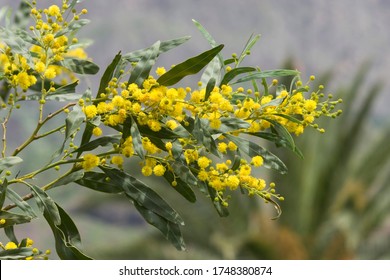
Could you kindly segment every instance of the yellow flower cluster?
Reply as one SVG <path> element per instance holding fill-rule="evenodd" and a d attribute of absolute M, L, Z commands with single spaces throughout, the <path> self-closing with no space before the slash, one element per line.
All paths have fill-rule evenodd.
<path fill-rule="evenodd" d="M 48 255 L 52 254 L 51 253 L 50 250 L 46 250 L 45 252 L 41 252 L 38 248 L 33 248 L 32 247 L 34 243 L 33 239 L 27 238 L 18 244 L 12 241 L 7 242 L 6 246 L 5 244 L 4 246 L 0 241 L 0 247 L 4 250 L 13 250 L 21 248 L 32 248 L 30 256 L 26 257 L 21 257 L 21 259 L 29 260 L 38 259 L 48 259 Z"/>
<path fill-rule="evenodd" d="M 31 39 L 27 41 L 32 44 L 28 53 L 22 53 L 17 50 L 13 50 L 12 46 L 8 46 L 6 42 L 0 42 L 0 73 L 8 83 L 10 88 L 15 88 L 16 95 L 19 95 L 18 88 L 24 91 L 36 84 L 39 78 L 43 80 L 52 80 L 64 73 L 62 83 L 74 82 L 77 79 L 74 73 L 57 64 L 65 59 L 65 57 L 86 58 L 86 54 L 84 50 L 76 45 L 78 41 L 71 32 L 65 32 L 69 25 L 74 21 L 79 20 L 80 15 L 88 12 L 85 10 L 78 14 L 74 11 L 72 11 L 74 15 L 71 21 L 65 21 L 65 14 L 70 6 L 67 0 L 64 0 L 62 7 L 53 5 L 46 9 L 37 9 L 35 0 L 31 2 L 31 16 L 34 22 L 29 28 L 32 33 Z"/>
<path fill-rule="evenodd" d="M 106 126 L 117 128 L 123 127 L 126 121 L 130 118 L 142 130 L 147 129 L 158 138 L 160 131 L 172 131 L 174 136 L 177 131 L 189 130 L 191 126 L 189 120 L 199 120 L 213 136 L 217 150 L 213 152 L 191 133 L 185 133 L 185 137 L 179 133 L 174 139 L 162 139 L 165 146 L 159 146 L 147 136 L 141 134 L 143 155 L 139 155 L 132 136 L 127 137 L 117 148 L 111 163 L 123 167 L 123 157 L 138 156 L 142 158 L 141 164 L 143 176 L 162 176 L 168 171 L 172 172 L 177 179 L 180 175 L 175 173 L 171 163 L 179 160 L 187 165 L 200 181 L 205 183 L 217 191 L 220 200 L 225 189 L 235 190 L 239 187 L 248 190 L 248 194 L 257 194 L 266 199 L 273 195 L 272 188 L 266 188 L 266 182 L 253 175 L 253 167 L 261 167 L 265 161 L 261 155 L 255 155 L 248 161 L 243 158 L 237 163 L 233 163 L 229 160 L 223 160 L 224 155 L 234 155 L 239 148 L 235 142 L 226 138 L 224 134 L 235 136 L 260 132 L 266 130 L 276 123 L 285 127 L 290 133 L 301 134 L 308 125 L 322 131 L 314 121 L 322 115 L 331 116 L 337 116 L 341 111 L 333 112 L 334 106 L 341 101 L 333 101 L 329 98 L 323 101 L 324 94 L 320 92 L 323 87 L 306 98 L 302 91 L 307 91 L 307 86 L 291 92 L 284 90 L 275 95 L 262 95 L 239 88 L 235 90 L 229 85 L 214 88 L 206 95 L 206 89 L 192 90 L 188 88 L 173 88 L 160 85 L 152 75 L 139 86 L 134 83 L 120 82 L 121 77 L 112 79 L 105 90 L 94 103 L 81 102 L 87 119 L 91 121 L 97 118 Z M 236 119 L 242 123 L 239 127 L 229 129 L 224 126 L 224 121 Z M 179 145 L 182 158 L 174 153 L 173 144 Z M 156 72 L 160 75 L 165 73 L 165 69 L 159 67 Z M 171 184 L 177 185 L 176 178 Z M 88 170 L 92 165 L 83 167 Z M 299 80 L 297 87 L 302 86 Z"/>

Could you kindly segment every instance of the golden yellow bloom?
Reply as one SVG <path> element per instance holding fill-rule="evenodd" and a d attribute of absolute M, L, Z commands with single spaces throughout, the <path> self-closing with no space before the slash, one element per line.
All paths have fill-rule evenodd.
<path fill-rule="evenodd" d="M 162 74 L 166 73 L 166 69 L 163 67 L 158 67 L 156 70 L 156 74 L 159 76 L 164 75 Z"/>
<path fill-rule="evenodd" d="M 9 242 L 5 245 L 5 249 L 8 250 L 16 249 L 19 247 L 13 242 Z"/>
<path fill-rule="evenodd" d="M 229 149 L 229 150 L 233 151 L 237 150 L 238 146 L 237 148 L 236 144 L 231 141 L 230 141 L 227 146 Z"/>
<path fill-rule="evenodd" d="M 211 161 L 212 160 L 204 156 L 203 156 L 199 158 L 197 162 L 199 167 L 205 169 L 203 168 L 207 168 L 210 165 Z"/>
<path fill-rule="evenodd" d="M 263 165 L 263 158 L 260 156 L 256 156 L 254 157 L 253 157 L 251 162 L 254 166 L 259 167 L 259 166 Z"/>
<path fill-rule="evenodd" d="M 159 176 L 163 176 L 166 170 L 166 169 L 163 165 L 159 164 L 157 165 L 153 168 L 153 171 L 154 175 Z"/>
<path fill-rule="evenodd" d="M 57 75 L 57 73 L 54 66 L 50 66 L 45 70 L 44 75 L 44 77 L 48 79 L 54 79 Z"/>
<path fill-rule="evenodd" d="M 226 153 L 228 146 L 226 143 L 222 142 L 218 143 L 218 151 L 222 153 Z"/>
<path fill-rule="evenodd" d="M 97 156 L 93 154 L 87 154 L 83 156 L 84 161 L 82 163 L 82 168 L 87 171 L 91 170 L 95 167 L 97 167 L 100 163 L 100 158 Z"/>
<path fill-rule="evenodd" d="M 42 61 L 38 61 L 35 65 L 35 69 L 38 73 L 42 73 L 46 70 L 46 66 Z"/>
<path fill-rule="evenodd" d="M 92 131 L 92 134 L 96 136 L 100 136 L 102 133 L 102 132 L 101 128 L 97 127 L 94 127 Z"/>
<path fill-rule="evenodd" d="M 47 10 L 47 14 L 50 16 L 61 16 L 60 8 L 56 5 L 54 5 L 50 6 Z"/>
<path fill-rule="evenodd" d="M 317 102 L 313 100 L 306 100 L 304 104 L 304 108 L 309 112 L 311 112 L 315 110 L 317 106 Z"/>
<path fill-rule="evenodd" d="M 145 165 L 147 166 L 143 166 L 143 169 L 142 167 L 141 171 L 144 176 L 148 176 L 152 175 L 153 171 L 153 169 L 149 166 Z"/>
<path fill-rule="evenodd" d="M 31 247 L 34 243 L 34 241 L 32 239 L 28 238 L 27 237 L 26 243 L 26 247 Z"/>
<path fill-rule="evenodd" d="M 90 119 L 94 118 L 97 114 L 97 107 L 94 105 L 89 105 L 85 107 L 84 108 L 84 112 L 87 118 Z"/>
<path fill-rule="evenodd" d="M 4 219 L 0 219 L 0 225 L 4 225 L 6 222 L 6 220 Z"/>
<path fill-rule="evenodd" d="M 227 182 L 226 182 L 228 187 L 233 190 L 234 190 L 239 186 L 240 182 L 239 178 L 237 176 L 233 175 L 232 175 L 227 178 Z"/>
<path fill-rule="evenodd" d="M 111 160 L 111 163 L 119 166 L 122 166 L 124 161 L 122 156 L 113 156 Z"/>

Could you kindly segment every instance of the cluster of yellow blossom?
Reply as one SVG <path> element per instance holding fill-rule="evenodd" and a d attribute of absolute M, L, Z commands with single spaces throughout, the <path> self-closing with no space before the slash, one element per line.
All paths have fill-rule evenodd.
<path fill-rule="evenodd" d="M 0 72 L 8 83 L 10 88 L 15 88 L 15 92 L 18 97 L 19 93 L 17 87 L 24 91 L 36 84 L 39 78 L 42 80 L 52 80 L 64 73 L 61 83 L 64 84 L 76 81 L 76 77 L 73 72 L 59 65 L 59 62 L 63 61 L 65 57 L 70 57 L 86 59 L 87 56 L 83 48 L 77 47 L 78 39 L 70 32 L 66 32 L 67 28 L 75 21 L 79 20 L 80 14 L 86 14 L 87 10 L 83 9 L 78 15 L 74 9 L 71 21 L 66 21 L 64 15 L 68 10 L 70 6 L 69 1 L 64 0 L 62 6 L 53 5 L 46 9 L 37 9 L 35 0 L 31 2 L 31 16 L 34 22 L 29 28 L 33 35 L 25 43 L 32 43 L 28 53 L 21 53 L 6 44 L 7 42 L 0 42 Z"/>
<path fill-rule="evenodd" d="M 24 239 L 18 244 L 12 241 L 7 242 L 7 244 L 3 245 L 0 241 L 0 247 L 4 250 L 10 251 L 24 248 L 28 248 L 30 249 L 28 252 L 20 253 L 21 259 L 29 260 L 48 259 L 48 255 L 50 255 L 52 251 L 48 250 L 44 251 L 46 252 L 42 252 L 38 249 L 33 247 L 34 242 L 31 238 L 27 238 L 25 239 Z M 26 257 L 21 257 L 25 254 Z"/>
<path fill-rule="evenodd" d="M 258 92 L 246 91 L 241 87 L 234 90 L 231 85 L 216 86 L 207 94 L 205 87 L 195 91 L 190 88 L 176 88 L 160 85 L 153 76 L 149 76 L 140 87 L 136 83 L 121 82 L 121 77 L 112 79 L 105 90 L 99 94 L 97 99 L 93 102 L 80 101 L 87 120 L 92 121 L 98 118 L 102 124 L 119 129 L 124 129 L 126 121 L 131 119 L 140 130 L 140 144 L 134 143 L 133 135 L 128 136 L 115 149 L 111 163 L 123 167 L 123 157 L 139 156 L 141 160 L 142 174 L 146 176 L 164 176 L 165 172 L 171 171 L 177 179 L 181 174 L 175 174 L 172 163 L 179 161 L 186 165 L 199 181 L 205 183 L 216 190 L 220 197 L 226 189 L 234 190 L 240 187 L 248 190 L 249 194 L 257 194 L 267 199 L 274 193 L 274 188 L 266 188 L 265 180 L 254 177 L 252 168 L 263 166 L 264 160 L 260 154 L 251 155 L 249 160 L 242 157 L 237 163 L 222 158 L 239 153 L 239 146 L 226 135 L 254 134 L 268 129 L 276 123 L 285 127 L 290 133 L 301 134 L 307 126 L 311 126 L 323 132 L 314 121 L 322 115 L 337 116 L 341 111 L 333 112 L 335 105 L 341 101 L 331 101 L 331 96 L 324 100 L 323 87 L 306 98 L 304 94 L 308 86 L 302 87 L 302 81 L 297 81 L 295 90 L 290 92 L 283 90 L 274 95 L 262 95 Z M 204 143 L 195 136 L 193 124 L 198 119 L 203 127 L 201 133 L 208 133 L 215 143 L 215 151 L 210 150 Z M 99 164 L 98 156 L 86 155 L 82 167 L 87 170 Z M 226 127 L 225 123 L 233 119 L 238 121 L 240 125 L 236 127 Z M 163 135 L 169 130 L 173 134 L 165 140 Z M 166 71 L 159 67 L 156 72 L 159 76 Z M 99 132 L 94 135 L 101 135 L 102 130 L 98 126 L 93 129 Z M 163 142 L 155 142 L 150 135 L 160 138 Z M 177 184 L 176 179 L 172 183 L 173 187 Z M 146 136 L 141 131 L 149 131 Z M 173 150 L 176 144 L 176 155 Z M 161 138 L 158 134 L 163 131 Z M 278 199 L 284 199 L 276 195 Z"/>

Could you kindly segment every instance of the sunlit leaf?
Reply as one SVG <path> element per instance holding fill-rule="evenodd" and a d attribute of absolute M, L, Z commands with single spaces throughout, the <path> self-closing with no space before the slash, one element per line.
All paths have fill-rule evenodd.
<path fill-rule="evenodd" d="M 138 127 L 135 121 L 132 121 L 130 132 L 132 137 L 132 141 L 134 149 L 137 154 L 141 159 L 145 159 L 145 156 L 146 152 L 143 147 L 141 135 L 138 129 Z"/>
<path fill-rule="evenodd" d="M 184 77 L 198 73 L 202 69 L 222 50 L 223 46 L 224 45 L 220 45 L 199 55 L 191 58 L 179 64 L 172 68 L 160 77 L 157 81 L 160 85 L 169 86 L 173 85 L 180 81 Z"/>
<path fill-rule="evenodd" d="M 220 86 L 222 85 L 226 85 L 237 76 L 245 73 L 257 71 L 257 69 L 253 67 L 237 67 L 239 68 L 234 68 L 230 71 L 225 74 L 221 82 L 220 81 Z"/>

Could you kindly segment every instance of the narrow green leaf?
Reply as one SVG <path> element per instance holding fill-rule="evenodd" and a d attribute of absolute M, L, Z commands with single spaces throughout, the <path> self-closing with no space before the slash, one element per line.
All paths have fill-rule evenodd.
<path fill-rule="evenodd" d="M 221 72 L 223 65 L 218 57 L 214 57 L 211 62 L 207 65 L 202 75 L 200 80 L 203 85 L 205 84 L 209 85 L 208 84 L 211 80 L 215 80 L 215 84 L 219 84 L 221 79 Z M 205 100 L 207 100 L 206 97 Z"/>
<path fill-rule="evenodd" d="M 252 48 L 260 38 L 260 35 L 258 34 L 254 36 L 253 37 L 253 33 L 248 40 L 236 64 L 237 66 L 240 65 L 243 60 L 248 54 Z"/>
<path fill-rule="evenodd" d="M 260 146 L 255 143 L 245 139 L 228 134 L 224 134 L 225 137 L 231 141 L 236 144 L 239 150 L 245 153 L 250 157 L 258 156 L 259 154 L 263 158 L 264 162 L 264 167 L 272 169 L 277 171 L 283 174 L 287 174 L 287 168 L 283 162 L 276 156 L 264 148 Z"/>
<path fill-rule="evenodd" d="M 188 167 L 184 164 L 180 162 L 170 162 L 171 167 L 172 167 L 174 172 L 176 175 L 177 176 L 187 184 L 192 187 L 196 187 L 198 183 L 198 180 Z"/>
<path fill-rule="evenodd" d="M 88 60 L 83 59 L 71 58 L 66 58 L 60 62 L 61 65 L 75 73 L 80 74 L 89 74 L 93 75 L 98 73 L 99 69 L 98 65 Z"/>
<path fill-rule="evenodd" d="M 210 78 L 210 79 L 207 84 L 205 92 L 205 96 L 204 100 L 207 101 L 216 84 L 216 79 L 214 78 Z"/>
<path fill-rule="evenodd" d="M 94 150 L 100 146 L 106 146 L 120 143 L 121 136 L 119 135 L 106 135 L 108 136 L 103 136 L 101 137 L 84 144 L 74 151 L 72 152 L 75 153 L 79 153 L 87 151 L 91 151 Z"/>
<path fill-rule="evenodd" d="M 34 194 L 35 199 L 38 206 L 41 211 L 42 212 L 48 216 L 55 225 L 59 225 L 61 223 L 61 219 L 58 208 L 57 207 L 54 201 L 49 197 L 47 193 L 35 185 L 29 184 L 28 185 Z"/>
<path fill-rule="evenodd" d="M 211 200 L 220 217 L 227 217 L 229 214 L 228 208 L 222 205 L 220 200 L 216 201 L 217 195 L 217 194 L 216 190 L 211 187 L 207 184 L 207 189 Z M 203 181 L 202 183 L 204 183 Z"/>
<path fill-rule="evenodd" d="M 93 190 L 105 193 L 119 194 L 124 192 L 123 188 L 118 185 L 116 181 L 111 180 L 107 180 L 108 176 L 104 173 L 92 172 L 85 172 L 83 177 L 74 182 L 80 185 Z"/>
<path fill-rule="evenodd" d="M 174 39 L 165 41 L 161 41 L 158 54 L 159 55 L 172 49 L 188 41 L 191 37 L 192 36 L 186 36 Z M 143 57 L 146 50 L 147 49 L 140 49 L 127 54 L 123 55 L 123 60 L 127 61 L 128 62 L 137 62 Z"/>
<path fill-rule="evenodd" d="M 130 130 L 130 131 L 132 138 L 133 146 L 135 151 L 142 160 L 146 159 L 145 158 L 146 152 L 143 147 L 141 135 L 138 129 L 138 127 L 135 121 L 133 119 L 132 122 Z"/>
<path fill-rule="evenodd" d="M 159 78 L 157 81 L 160 85 L 169 86 L 173 85 L 180 81 L 184 77 L 198 73 L 202 69 L 222 50 L 223 46 L 224 45 L 220 45 L 199 55 L 191 58 L 177 65 L 171 69 L 161 76 Z"/>
<path fill-rule="evenodd" d="M 124 172 L 117 169 L 113 169 L 104 167 L 100 167 L 109 178 L 115 183 L 122 188 L 128 198 L 149 210 L 174 223 L 180 224 L 184 224 L 184 222 L 177 212 L 173 209 L 153 190 L 147 186 L 142 182 L 130 175 Z"/>
<path fill-rule="evenodd" d="M 220 81 L 220 86 L 225 85 L 226 85 L 237 76 L 244 73 L 253 72 L 257 70 L 256 68 L 252 67 L 239 67 L 235 68 L 225 74 L 221 82 Z"/>
<path fill-rule="evenodd" d="M 60 179 L 54 184 L 51 186 L 51 190 L 52 189 L 56 187 L 67 185 L 67 184 L 72 183 L 84 177 L 84 170 L 77 170 Z"/>
<path fill-rule="evenodd" d="M 16 244 L 19 244 L 18 238 L 17 240 L 14 230 L 14 227 L 12 226 L 7 226 L 9 227 L 5 227 L 4 230 L 5 235 L 9 238 L 8 239 Z"/>
<path fill-rule="evenodd" d="M 9 199 L 20 209 L 28 216 L 32 218 L 33 218 L 37 217 L 36 213 L 35 213 L 30 205 L 25 201 L 12 189 L 7 189 L 7 194 L 6 194 L 8 198 Z"/>
<path fill-rule="evenodd" d="M 225 133 L 236 131 L 242 129 L 246 129 L 250 127 L 250 124 L 247 122 L 241 119 L 236 118 L 232 118 L 222 117 L 224 118 L 220 118 L 221 122 L 221 126 L 217 129 L 211 129 L 210 131 L 212 134 Z"/>
<path fill-rule="evenodd" d="M 100 81 L 99 89 L 97 93 L 96 99 L 100 98 L 100 94 L 105 93 L 105 90 L 108 85 L 109 82 L 112 78 L 116 68 L 122 57 L 121 52 L 119 52 L 114 58 L 112 62 L 107 67 Z M 96 106 L 97 102 L 97 100 L 95 103 Z"/>
<path fill-rule="evenodd" d="M 158 41 L 150 47 L 146 49 L 141 58 L 137 63 L 137 64 L 131 73 L 130 77 L 128 81 L 129 84 L 134 83 L 135 83 L 139 86 L 142 86 L 143 81 L 150 75 L 150 72 L 155 63 L 156 60 L 158 56 L 160 45 L 160 41 Z"/>
<path fill-rule="evenodd" d="M 73 109 L 68 115 L 65 121 L 66 125 L 65 139 L 67 139 L 73 134 L 74 134 L 81 125 L 85 120 L 86 119 L 85 115 L 80 106 L 74 106 Z"/>
<path fill-rule="evenodd" d="M 191 188 L 189 184 L 185 183 L 184 181 L 179 178 L 176 177 L 172 172 L 168 171 L 166 171 L 164 175 L 165 180 L 171 185 L 174 181 L 178 184 L 174 186 L 171 187 L 180 194 L 187 200 L 192 203 L 196 202 L 196 196 L 194 192 Z"/>
<path fill-rule="evenodd" d="M 24 259 L 30 256 L 34 255 L 33 250 L 33 248 L 26 247 L 22 247 L 22 248 L 13 249 L 9 250 L 4 250 L 0 252 L 0 260 L 17 260 Z"/>
<path fill-rule="evenodd" d="M 65 34 L 69 34 L 69 33 L 77 31 L 84 26 L 90 23 L 90 20 L 86 19 L 80 19 L 76 21 L 71 21 L 69 25 L 56 33 L 56 37 L 59 37 Z"/>
<path fill-rule="evenodd" d="M 61 222 L 58 224 L 53 220 L 51 215 L 46 211 L 44 212 L 44 216 L 51 228 L 55 238 L 56 251 L 59 257 L 64 260 L 88 260 L 92 259 L 80 251 L 77 247 L 81 247 L 81 240 L 80 235 L 76 226 L 70 217 L 59 205 L 55 204 L 58 211 Z"/>
<path fill-rule="evenodd" d="M 142 206 L 136 202 L 134 202 L 135 207 L 148 223 L 152 225 L 161 231 L 165 238 L 173 244 L 177 250 L 181 250 L 181 251 L 185 250 L 185 243 L 181 233 L 179 225 L 173 222 L 162 217 L 149 209 Z"/>
<path fill-rule="evenodd" d="M 1 210 L 4 204 L 7 193 L 8 180 L 7 181 L 6 177 L 2 183 L 1 185 L 0 183 L 0 208 Z"/>
<path fill-rule="evenodd" d="M 17 224 L 22 224 L 30 222 L 32 218 L 31 216 L 27 215 L 18 214 L 5 211 L 0 211 L 0 219 L 4 219 L 5 221 L 5 223 L 4 224 L 0 224 L 0 228 L 2 228 L 16 225 Z"/>
<path fill-rule="evenodd" d="M 23 161 L 22 158 L 15 156 L 8 156 L 10 157 L 0 158 L 0 172 L 5 169 L 10 168 L 15 165 L 21 163 Z"/>
<path fill-rule="evenodd" d="M 295 76 L 299 74 L 300 72 L 295 70 L 279 69 L 275 70 L 267 70 L 249 74 L 248 75 L 244 77 L 239 79 L 235 82 L 233 84 L 241 83 L 245 82 L 259 79 L 276 77 L 291 76 Z"/>
<path fill-rule="evenodd" d="M 284 118 L 290 121 L 295 123 L 300 124 L 303 122 L 301 121 L 296 118 L 289 115 L 284 114 L 280 114 L 278 113 L 273 115 L 278 116 L 279 116 Z"/>
<path fill-rule="evenodd" d="M 203 119 L 202 120 L 197 117 L 196 117 L 193 130 L 192 133 L 194 137 L 198 142 L 198 144 L 202 144 L 208 151 L 217 156 L 220 157 L 220 153 L 217 148 L 217 146 L 214 140 L 209 131 L 209 120 Z"/>

